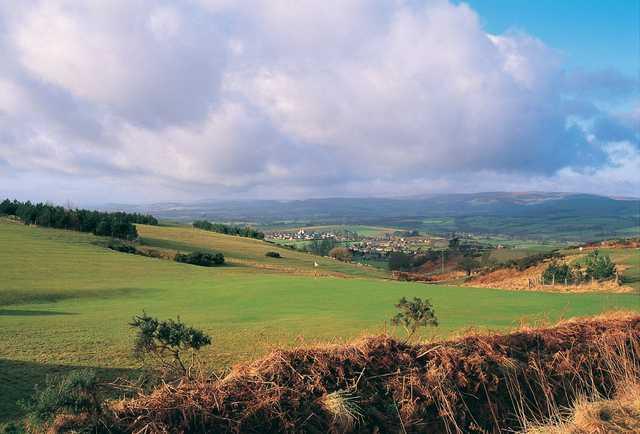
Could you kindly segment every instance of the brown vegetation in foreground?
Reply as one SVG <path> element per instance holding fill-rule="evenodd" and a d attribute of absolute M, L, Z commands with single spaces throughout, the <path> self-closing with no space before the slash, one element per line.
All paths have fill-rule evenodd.
<path fill-rule="evenodd" d="M 615 399 L 591 399 L 583 398 L 574 403 L 573 408 L 569 416 L 555 423 L 541 426 L 535 426 L 525 432 L 529 434 L 601 434 L 620 433 L 635 434 L 640 433 L 640 383 L 627 385 L 616 394 Z"/>
<path fill-rule="evenodd" d="M 570 320 L 548 328 L 525 328 L 509 334 L 471 335 L 456 340 L 425 344 L 407 344 L 386 336 L 368 338 L 352 345 L 275 352 L 261 360 L 234 368 L 226 378 L 209 381 L 183 381 L 176 385 L 163 385 L 149 394 L 111 404 L 116 426 L 126 431 L 145 432 L 407 432 L 494 432 L 527 428 L 527 421 L 551 421 L 561 407 L 569 407 L 581 396 L 613 397 L 622 384 L 636 384 L 640 374 L 640 314 L 613 314 L 590 319 Z"/>

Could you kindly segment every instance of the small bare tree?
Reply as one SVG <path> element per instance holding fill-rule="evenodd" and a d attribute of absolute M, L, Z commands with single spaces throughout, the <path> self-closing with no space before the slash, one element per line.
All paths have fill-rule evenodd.
<path fill-rule="evenodd" d="M 423 301 L 421 298 L 414 297 L 413 301 L 409 301 L 404 296 L 395 306 L 400 310 L 391 320 L 392 324 L 402 326 L 405 330 L 407 334 L 406 341 L 409 341 L 420 327 L 438 326 L 438 321 L 431 303 L 428 299 Z"/>

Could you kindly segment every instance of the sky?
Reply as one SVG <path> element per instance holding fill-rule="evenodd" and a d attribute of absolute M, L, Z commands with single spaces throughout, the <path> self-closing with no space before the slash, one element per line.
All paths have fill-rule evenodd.
<path fill-rule="evenodd" d="M 564 191 L 640 197 L 640 0 L 607 2 L 588 0 L 473 0 L 468 2 L 437 0 L 90 0 L 0 1 L 0 196 L 83 204 L 138 203 L 208 199 L 401 196 L 437 193 L 496 191 Z"/>

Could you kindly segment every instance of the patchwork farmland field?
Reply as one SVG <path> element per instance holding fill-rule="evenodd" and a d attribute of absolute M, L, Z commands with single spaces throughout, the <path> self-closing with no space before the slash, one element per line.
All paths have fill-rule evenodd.
<path fill-rule="evenodd" d="M 385 327 L 394 312 L 394 304 L 401 296 L 429 298 L 434 303 L 441 325 L 435 332 L 438 336 L 447 336 L 468 327 L 507 329 L 526 321 L 550 320 L 579 315 L 587 315 L 610 309 L 640 309 L 638 294 L 575 294 L 525 293 L 390 281 L 383 270 L 342 263 L 288 250 L 260 241 L 229 236 L 182 227 L 137 226 L 145 244 L 160 249 L 222 251 L 230 264 L 217 268 L 205 268 L 163 260 L 114 252 L 98 244 L 104 239 L 87 234 L 28 226 L 0 219 L 0 357 L 0 422 L 14 418 L 20 413 L 15 401 L 27 397 L 48 373 L 64 371 L 74 366 L 100 367 L 106 375 L 115 375 L 138 366 L 129 354 L 133 336 L 128 324 L 132 316 L 145 310 L 150 315 L 164 318 L 180 316 L 185 322 L 203 329 L 213 337 L 213 345 L 203 353 L 212 367 L 223 368 L 239 361 L 255 358 L 278 346 L 289 347 L 305 343 L 348 340 L 362 335 L 394 330 Z M 266 258 L 263 253 L 270 250 L 281 251 L 283 259 Z"/>

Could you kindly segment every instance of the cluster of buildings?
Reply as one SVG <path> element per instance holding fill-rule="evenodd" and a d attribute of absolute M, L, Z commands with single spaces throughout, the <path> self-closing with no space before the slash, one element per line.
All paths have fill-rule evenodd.
<path fill-rule="evenodd" d="M 370 238 L 353 243 L 350 248 L 356 255 L 382 257 L 394 252 L 400 252 L 408 254 L 417 254 L 433 246 L 432 239 L 424 237 L 413 237 L 409 238 L 401 237 L 386 237 L 384 238 Z"/>
<path fill-rule="evenodd" d="M 286 231 L 278 232 L 273 232 L 268 234 L 268 239 L 273 240 L 296 241 L 305 241 L 330 239 L 337 241 L 350 241 L 354 239 L 353 234 L 340 232 L 339 233 L 330 231 L 315 231 L 301 229 L 291 232 Z"/>
<path fill-rule="evenodd" d="M 286 241 L 301 241 L 324 240 L 328 239 L 338 242 L 350 242 L 349 247 L 353 254 L 359 256 L 367 258 L 385 258 L 391 253 L 400 252 L 412 255 L 422 253 L 432 248 L 441 248 L 446 246 L 446 239 L 442 239 L 424 236 L 402 236 L 397 234 L 387 233 L 381 235 L 377 237 L 366 237 L 347 231 L 334 231 L 328 230 L 326 231 L 303 229 L 292 231 L 275 231 L 267 234 L 267 239 L 271 240 Z"/>

